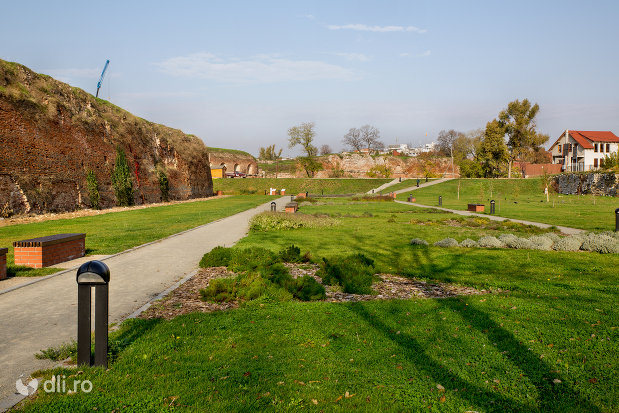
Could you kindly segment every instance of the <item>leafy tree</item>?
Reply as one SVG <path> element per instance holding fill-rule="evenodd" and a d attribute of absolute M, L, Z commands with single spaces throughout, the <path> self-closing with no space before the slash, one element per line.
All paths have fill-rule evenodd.
<path fill-rule="evenodd" d="M 360 152 L 363 147 L 363 142 L 361 139 L 361 131 L 356 128 L 351 128 L 345 136 L 344 134 L 343 143 L 346 145 L 352 148 L 352 149 Z"/>
<path fill-rule="evenodd" d="M 460 173 L 461 177 L 472 178 L 483 177 L 484 173 L 481 165 L 478 161 L 469 159 L 464 159 L 459 163 Z"/>
<path fill-rule="evenodd" d="M 331 147 L 327 144 L 325 144 L 320 147 L 320 155 L 327 155 L 332 153 L 333 152 Z"/>
<path fill-rule="evenodd" d="M 308 177 L 313 177 L 318 170 L 322 169 L 322 165 L 314 159 L 316 158 L 318 150 L 313 144 L 315 133 L 314 129 L 315 125 L 313 122 L 307 122 L 293 127 L 289 128 L 288 132 L 289 138 L 289 148 L 292 148 L 298 145 L 300 145 L 305 153 L 305 157 L 297 157 L 298 161 L 304 169 Z"/>
<path fill-rule="evenodd" d="M 89 196 L 90 202 L 93 209 L 100 209 L 100 200 L 99 185 L 98 180 L 95 174 L 92 170 L 89 170 L 86 175 L 87 185 Z"/>
<path fill-rule="evenodd" d="M 263 160 L 270 160 L 274 161 L 280 158 L 281 157 L 282 149 L 278 151 L 276 151 L 275 146 L 275 144 L 271 145 L 266 147 L 267 148 L 260 147 L 259 152 L 259 158 Z"/>
<path fill-rule="evenodd" d="M 116 147 L 117 154 L 114 167 L 112 171 L 111 178 L 118 206 L 130 206 L 134 204 L 133 193 L 133 184 L 129 167 L 124 150 L 119 146 Z"/>
<path fill-rule="evenodd" d="M 505 127 L 496 119 L 487 123 L 484 138 L 481 144 L 477 158 L 481 164 L 481 168 L 485 177 L 496 177 L 501 175 L 501 168 L 509 159 L 509 153 L 504 140 L 505 132 Z"/>
<path fill-rule="evenodd" d="M 527 98 L 521 102 L 517 100 L 509 103 L 506 109 L 500 112 L 498 119 L 508 137 L 507 145 L 509 150 L 509 156 L 508 177 L 511 177 L 511 172 L 513 161 L 522 155 L 526 150 L 538 147 L 545 143 L 549 139 L 548 135 L 537 132 L 535 118 L 540 109 L 538 104 L 531 105 Z"/>

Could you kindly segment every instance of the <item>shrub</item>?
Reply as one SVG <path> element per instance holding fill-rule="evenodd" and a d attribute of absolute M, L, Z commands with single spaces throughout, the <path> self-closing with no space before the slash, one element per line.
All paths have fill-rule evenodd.
<path fill-rule="evenodd" d="M 449 237 L 444 239 L 443 239 L 434 243 L 433 245 L 435 246 L 442 247 L 457 247 L 459 246 L 458 242 L 454 239 Z"/>
<path fill-rule="evenodd" d="M 115 194 L 118 206 L 130 206 L 134 204 L 133 193 L 133 184 L 130 169 L 126 159 L 125 153 L 123 149 L 117 146 L 117 154 L 114 167 L 112 171 L 111 179 Z"/>
<path fill-rule="evenodd" d="M 232 248 L 228 248 L 220 246 L 217 246 L 209 252 L 204 255 L 200 261 L 199 266 L 203 268 L 209 267 L 228 266 L 232 255 Z"/>
<path fill-rule="evenodd" d="M 525 238 L 516 237 L 516 239 L 506 244 L 509 248 L 520 249 L 534 249 L 534 245 L 532 242 Z"/>
<path fill-rule="evenodd" d="M 276 254 L 270 250 L 259 247 L 250 247 L 252 248 L 240 249 L 234 249 L 228 265 L 229 270 L 237 272 L 240 271 L 247 271 L 254 270 L 260 267 L 267 267 L 278 262 L 279 260 Z"/>
<path fill-rule="evenodd" d="M 528 239 L 532 244 L 532 249 L 544 250 L 548 251 L 552 249 L 554 242 L 550 237 L 546 236 L 532 236 Z"/>
<path fill-rule="evenodd" d="M 590 233 L 584 238 L 580 249 L 586 251 L 595 251 L 601 253 L 619 253 L 619 242 L 614 238 L 606 235 Z"/>
<path fill-rule="evenodd" d="M 221 278 L 217 279 L 211 280 L 206 288 L 200 290 L 200 294 L 203 301 L 217 302 L 217 303 L 234 301 L 236 298 L 234 291 L 236 282 L 236 278 Z"/>
<path fill-rule="evenodd" d="M 485 248 L 503 248 L 504 244 L 495 237 L 493 236 L 485 236 L 481 238 L 480 238 L 478 242 L 478 246 Z"/>
<path fill-rule="evenodd" d="M 283 264 L 279 263 L 275 263 L 275 264 L 265 267 L 259 269 L 261 276 L 267 279 L 274 284 L 287 289 L 292 285 L 294 281 L 289 271 Z"/>
<path fill-rule="evenodd" d="M 555 233 L 549 232 L 550 233 L 545 233 L 544 236 L 550 239 L 555 243 L 561 240 L 562 238 L 562 237 Z"/>
<path fill-rule="evenodd" d="M 559 251 L 578 251 L 583 243 L 583 239 L 579 236 L 570 236 L 564 237 L 559 240 L 553 245 L 553 249 Z"/>
<path fill-rule="evenodd" d="M 505 244 L 508 245 L 509 242 L 513 242 L 517 240 L 518 238 L 517 236 L 507 233 L 509 234 L 502 234 L 497 237 L 499 241 L 500 241 Z"/>
<path fill-rule="evenodd" d="M 467 238 L 460 243 L 460 247 L 469 248 L 471 248 L 478 247 L 478 243 L 475 241 L 471 239 Z"/>
<path fill-rule="evenodd" d="M 158 174 L 158 179 L 161 195 L 161 197 L 163 202 L 168 202 L 169 198 L 169 181 L 165 171 L 159 169 Z"/>
<path fill-rule="evenodd" d="M 294 284 L 289 289 L 293 296 L 303 301 L 309 301 L 320 300 L 326 298 L 325 288 L 312 277 L 308 275 L 304 276 L 296 279 Z"/>
<path fill-rule="evenodd" d="M 279 255 L 280 259 L 284 262 L 292 263 L 296 263 L 303 262 L 304 258 L 301 254 L 300 248 L 294 245 L 290 245 L 290 246 L 280 251 Z"/>
<path fill-rule="evenodd" d="M 374 272 L 374 261 L 361 254 L 356 254 L 343 257 L 337 257 L 330 260 L 323 258 L 323 262 L 320 269 L 317 274 L 322 278 L 323 283 L 330 285 L 342 285 L 344 293 L 357 294 L 372 294 L 371 288 Z"/>
<path fill-rule="evenodd" d="M 418 238 L 415 238 L 410 241 L 411 246 L 412 245 L 420 245 L 427 246 L 428 244 L 428 242 L 426 240 Z"/>
<path fill-rule="evenodd" d="M 100 209 L 100 201 L 99 184 L 97 178 L 95 174 L 92 170 L 88 170 L 86 177 L 87 185 L 91 207 L 94 209 Z"/>

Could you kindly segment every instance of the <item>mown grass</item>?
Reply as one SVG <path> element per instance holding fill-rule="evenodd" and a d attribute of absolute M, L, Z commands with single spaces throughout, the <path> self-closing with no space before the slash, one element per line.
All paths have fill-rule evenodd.
<path fill-rule="evenodd" d="M 399 182 L 386 188 L 385 188 L 383 192 L 390 192 L 399 190 L 412 187 L 416 187 L 417 179 L 415 178 L 411 178 L 409 179 L 403 179 L 402 182 Z M 422 177 L 418 179 L 420 179 L 420 185 L 426 184 L 426 179 Z M 435 180 L 439 178 L 428 178 L 428 183 Z"/>
<path fill-rule="evenodd" d="M 86 255 L 112 254 L 186 230 L 254 207 L 267 201 L 268 197 L 257 195 L 184 203 L 70 219 L 49 221 L 0 227 L 0 245 L 9 247 L 7 258 L 7 267 L 9 275 L 18 276 L 34 276 L 50 274 L 59 270 L 50 268 L 36 269 L 14 265 L 14 259 L 12 242 L 21 240 L 62 233 L 86 233 Z"/>
<path fill-rule="evenodd" d="M 293 243 L 317 257 L 361 252 L 375 259 L 380 270 L 421 278 L 502 291 L 489 294 L 443 299 L 423 299 L 344 303 L 259 302 L 231 311 L 206 314 L 190 314 L 168 321 L 134 321 L 134 341 L 119 354 L 109 371 L 90 368 L 77 378 L 93 381 L 93 393 L 68 395 L 41 393 L 26 411 L 124 410 L 129 411 L 205 410 L 214 411 L 301 410 L 347 411 L 354 408 L 364 411 L 511 411 L 610 412 L 619 409 L 616 382 L 619 366 L 617 284 L 619 255 L 573 252 L 416 247 L 408 244 L 413 236 L 434 240 L 446 237 L 480 236 L 491 230 L 483 227 L 451 227 L 440 222 L 452 214 L 407 211 L 404 205 L 389 203 L 352 203 L 340 201 L 301 207 L 301 211 L 338 216 L 339 225 L 328 228 L 254 232 L 240 242 L 239 247 L 258 246 L 274 249 Z M 76 369 L 60 369 L 46 373 L 72 376 Z M 527 233 L 532 229 L 522 226 L 510 232 Z M 416 218 L 416 224 L 405 224 L 410 217 Z"/>
<path fill-rule="evenodd" d="M 309 192 L 312 194 L 350 194 L 363 193 L 378 187 L 383 184 L 392 180 L 388 179 L 320 179 L 298 178 L 235 178 L 231 179 L 217 179 L 213 181 L 214 186 L 214 190 L 222 190 L 226 194 L 254 193 L 263 194 L 271 188 L 275 188 L 279 190 L 286 189 L 286 194 L 293 195 L 303 192 Z"/>
<path fill-rule="evenodd" d="M 412 192 L 418 203 L 427 205 L 438 206 L 438 196 L 442 196 L 442 207 L 466 211 L 468 203 L 485 203 L 485 213 L 489 214 L 490 206 L 490 200 L 494 199 L 496 203 L 496 215 L 517 219 L 521 219 L 594 231 L 615 230 L 615 210 L 619 205 L 619 197 L 603 197 L 588 195 L 566 195 L 550 193 L 550 202 L 546 202 L 541 178 L 525 179 L 460 179 L 460 194 L 458 200 L 458 180 L 452 180 L 425 188 L 418 189 Z M 409 193 L 398 194 L 398 200 L 407 200 Z"/>

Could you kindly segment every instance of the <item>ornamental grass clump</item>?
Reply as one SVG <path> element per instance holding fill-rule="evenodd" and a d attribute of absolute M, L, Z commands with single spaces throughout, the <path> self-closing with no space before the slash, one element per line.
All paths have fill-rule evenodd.
<path fill-rule="evenodd" d="M 289 213 L 267 212 L 254 216 L 250 221 L 250 231 L 257 231 L 290 230 L 301 228 L 316 228 L 333 226 L 338 224 L 337 220 L 332 218 L 323 216 L 319 217 L 298 213 L 293 214 Z"/>
<path fill-rule="evenodd" d="M 478 245 L 483 248 L 502 248 L 505 246 L 500 240 L 493 236 L 485 236 L 481 238 L 480 238 L 478 242 Z"/>
<path fill-rule="evenodd" d="M 619 241 L 612 237 L 605 235 L 601 234 L 589 233 L 583 239 L 580 249 L 586 251 L 593 251 L 605 254 L 606 253 L 619 253 Z"/>
<path fill-rule="evenodd" d="M 343 257 L 336 257 L 329 259 L 323 258 L 320 270 L 315 274 L 322 278 L 323 284 L 332 285 L 341 285 L 344 292 L 350 294 L 372 294 L 373 290 L 371 288 L 375 272 L 374 261 L 361 254 L 356 254 Z"/>
<path fill-rule="evenodd" d="M 459 246 L 458 242 L 454 239 L 449 237 L 444 239 L 443 239 L 434 243 L 433 245 L 435 246 L 442 247 L 457 247 Z"/>
<path fill-rule="evenodd" d="M 460 247 L 469 248 L 474 248 L 479 246 L 477 242 L 471 239 L 467 238 L 460 243 Z"/>
<path fill-rule="evenodd" d="M 418 246 L 428 246 L 428 242 L 426 240 L 418 238 L 413 238 L 410 242 L 411 245 Z"/>

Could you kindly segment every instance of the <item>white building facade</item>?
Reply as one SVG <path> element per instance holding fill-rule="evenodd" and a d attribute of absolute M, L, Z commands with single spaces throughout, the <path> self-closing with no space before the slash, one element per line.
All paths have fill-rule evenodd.
<path fill-rule="evenodd" d="M 563 172 L 572 172 L 596 170 L 601 166 L 601 162 L 606 156 L 619 151 L 619 138 L 610 131 L 586 131 L 566 130 L 549 149 L 552 155 L 552 164 L 563 164 Z"/>

